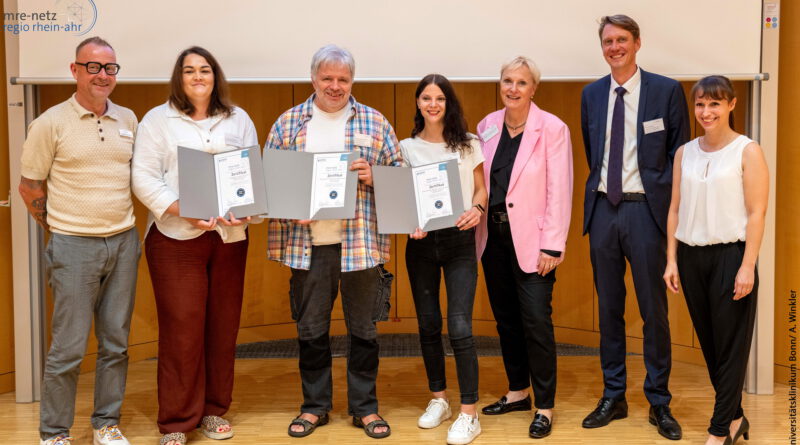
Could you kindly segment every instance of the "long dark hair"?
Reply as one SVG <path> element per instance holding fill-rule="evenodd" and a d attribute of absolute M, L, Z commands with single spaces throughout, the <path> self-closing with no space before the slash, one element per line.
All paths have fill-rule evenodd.
<path fill-rule="evenodd" d="M 716 100 L 726 100 L 730 102 L 737 97 L 731 82 L 727 77 L 719 75 L 711 75 L 701 79 L 691 88 L 691 100 L 693 101 L 699 98 L 710 98 Z M 732 111 L 729 115 L 729 127 L 734 130 L 734 115 Z"/>
<path fill-rule="evenodd" d="M 201 47 L 195 46 L 186 49 L 180 53 L 176 61 L 172 74 L 170 82 L 171 91 L 169 98 L 169 102 L 173 107 L 190 116 L 195 112 L 195 108 L 185 93 L 183 87 L 183 67 L 184 59 L 190 54 L 195 54 L 205 58 L 212 70 L 214 77 L 214 86 L 212 92 L 208 109 L 208 116 L 214 116 L 218 114 L 222 114 L 226 117 L 230 116 L 233 110 L 233 106 L 230 100 L 229 88 L 223 72 L 218 62 L 209 51 Z"/>
<path fill-rule="evenodd" d="M 443 135 L 447 147 L 454 152 L 458 152 L 462 154 L 469 153 L 472 151 L 471 138 L 467 131 L 467 123 L 464 117 L 461 105 L 451 84 L 448 79 L 441 75 L 437 74 L 429 74 L 420 80 L 416 89 L 415 98 L 418 99 L 422 92 L 428 85 L 433 84 L 439 87 L 442 91 L 445 97 L 445 110 Z M 421 133 L 425 126 L 425 121 L 418 106 L 414 118 L 414 127 L 410 137 L 414 137 Z"/>

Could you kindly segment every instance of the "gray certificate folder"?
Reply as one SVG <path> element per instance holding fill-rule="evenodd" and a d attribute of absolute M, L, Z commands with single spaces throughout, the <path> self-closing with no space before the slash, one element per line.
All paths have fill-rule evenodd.
<path fill-rule="evenodd" d="M 214 154 L 179 146 L 178 153 L 180 216 L 185 217 L 203 219 L 219 216 L 219 198 L 217 190 Z M 236 218 L 240 218 L 262 214 L 268 211 L 260 151 L 260 147 L 254 146 L 238 150 L 248 152 L 254 203 L 247 205 L 230 208 Z"/>
<path fill-rule="evenodd" d="M 315 214 L 311 215 L 312 185 L 315 153 L 286 150 L 265 149 L 263 155 L 263 173 L 265 178 L 267 201 L 270 208 L 266 216 L 272 218 L 303 220 L 350 219 L 355 218 L 355 210 L 358 181 L 357 172 L 349 170 L 350 165 L 358 158 L 358 152 L 340 152 L 348 157 L 347 163 L 348 167 L 346 178 L 344 206 L 332 208 L 321 208 Z"/>
<path fill-rule="evenodd" d="M 400 167 L 373 166 L 373 177 L 376 201 L 378 232 L 382 234 L 413 233 L 419 225 L 419 214 L 415 192 L 412 168 Z M 445 162 L 446 166 L 452 211 L 452 215 L 430 219 L 421 230 L 429 231 L 452 227 L 464 211 L 464 207 L 457 161 L 452 159 Z"/>

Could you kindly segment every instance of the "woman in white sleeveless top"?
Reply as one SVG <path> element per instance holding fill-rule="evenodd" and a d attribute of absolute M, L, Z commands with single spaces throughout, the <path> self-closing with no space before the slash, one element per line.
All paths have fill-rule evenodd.
<path fill-rule="evenodd" d="M 729 80 L 722 76 L 709 76 L 700 80 L 692 89 L 695 117 L 706 134 L 689 142 L 677 151 L 674 164 L 672 198 L 668 219 L 668 261 L 663 280 L 673 292 L 678 292 L 681 282 L 691 317 L 701 345 L 716 396 L 706 444 L 734 444 L 740 436 L 749 439 L 749 425 L 741 407 L 742 390 L 755 320 L 758 282 L 756 263 L 763 234 L 768 195 L 768 171 L 762 150 L 757 143 L 733 130 L 733 110 L 736 104 L 735 93 Z"/>

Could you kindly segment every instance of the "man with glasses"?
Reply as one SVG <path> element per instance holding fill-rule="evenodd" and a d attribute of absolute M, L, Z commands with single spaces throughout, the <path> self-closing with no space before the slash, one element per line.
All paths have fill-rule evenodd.
<path fill-rule="evenodd" d="M 50 235 L 45 255 L 50 284 L 53 292 L 52 343 L 46 360 L 40 409 L 40 445 L 70 445 L 79 367 L 84 354 L 93 319 L 98 343 L 96 368 L 94 408 L 91 418 L 95 445 L 130 445 L 118 428 L 126 380 L 128 339 L 140 251 L 138 234 L 135 227 L 130 187 L 130 166 L 137 119 L 132 111 L 112 103 L 108 98 L 115 86 L 119 69 L 113 48 L 100 37 L 92 37 L 81 42 L 76 49 L 76 61 L 69 66 L 77 84 L 76 93 L 66 101 L 49 109 L 30 124 L 21 159 L 21 179 L 19 191 L 31 215 Z"/>

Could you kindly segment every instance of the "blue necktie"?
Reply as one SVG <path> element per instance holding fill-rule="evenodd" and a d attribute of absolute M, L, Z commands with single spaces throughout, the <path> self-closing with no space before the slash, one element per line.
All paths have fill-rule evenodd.
<path fill-rule="evenodd" d="M 624 102 L 623 97 L 626 92 L 625 88 L 620 86 L 615 89 L 617 95 L 613 110 L 611 129 L 611 134 L 609 148 L 609 156 L 606 183 L 607 189 L 607 196 L 610 202 L 616 207 L 621 201 L 623 195 L 622 190 L 622 174 L 623 152 L 625 126 L 624 109 Z"/>

